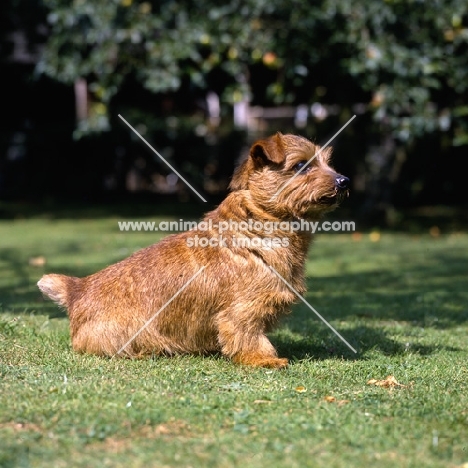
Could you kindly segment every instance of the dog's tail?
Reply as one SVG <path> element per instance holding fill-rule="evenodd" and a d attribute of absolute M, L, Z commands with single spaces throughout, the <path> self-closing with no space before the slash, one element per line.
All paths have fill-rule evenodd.
<path fill-rule="evenodd" d="M 70 300 L 71 292 L 76 289 L 80 280 L 79 278 L 58 274 L 49 274 L 44 276 L 38 281 L 37 285 L 43 294 L 47 296 L 61 306 L 67 308 L 70 304 Z"/>

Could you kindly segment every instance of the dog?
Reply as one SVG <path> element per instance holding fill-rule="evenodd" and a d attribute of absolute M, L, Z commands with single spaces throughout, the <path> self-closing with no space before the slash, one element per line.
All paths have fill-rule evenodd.
<path fill-rule="evenodd" d="M 254 143 L 247 158 L 235 171 L 229 187 L 230 193 L 215 210 L 207 213 L 203 219 L 204 225 L 209 226 L 204 232 L 191 230 L 171 235 L 123 260 L 87 277 L 79 278 L 56 274 L 45 274 L 38 282 L 39 290 L 69 312 L 72 345 L 75 351 L 111 357 L 118 356 L 133 358 L 161 355 L 220 353 L 236 363 L 269 368 L 284 368 L 289 360 L 280 357 L 266 335 L 298 298 L 291 288 L 301 294 L 305 293 L 304 265 L 313 234 L 308 230 L 285 229 L 285 223 L 320 220 L 324 214 L 336 208 L 348 193 L 349 179 L 338 173 L 329 165 L 331 149 L 322 150 L 304 137 L 278 133 Z M 236 226 L 254 222 L 255 230 L 238 230 Z M 199 238 L 201 234 L 211 243 L 202 245 Z M 267 225 L 275 230 L 263 228 Z"/>

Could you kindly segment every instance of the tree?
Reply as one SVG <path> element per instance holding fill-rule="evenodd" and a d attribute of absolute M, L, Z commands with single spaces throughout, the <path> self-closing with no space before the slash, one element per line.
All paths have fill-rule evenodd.
<path fill-rule="evenodd" d="M 71 83 L 82 76 L 89 79 L 91 89 L 100 102 L 105 103 L 118 91 L 128 73 L 135 73 L 144 86 L 154 92 L 166 92 L 180 87 L 184 77 L 189 77 L 193 85 L 202 87 L 217 86 L 209 80 L 212 73 L 220 70 L 232 79 L 223 82 L 228 100 L 235 100 L 239 92 L 249 92 L 238 76 L 246 73 L 248 68 L 260 63 L 277 72 L 270 88 L 270 102 L 296 101 L 308 83 L 311 93 L 305 99 L 313 98 L 313 71 L 322 68 L 323 77 L 341 88 L 345 81 L 351 81 L 356 89 L 369 93 L 376 121 L 389 125 L 401 141 L 440 128 L 444 130 L 453 127 L 455 145 L 468 143 L 464 105 L 468 84 L 467 48 L 468 38 L 467 18 L 468 4 L 455 0 L 449 1 L 409 2 L 401 0 L 360 0 L 353 2 L 342 0 L 325 0 L 313 6 L 301 1 L 266 0 L 230 1 L 219 7 L 218 2 L 208 1 L 200 5 L 190 0 L 142 2 L 123 0 L 102 3 L 83 0 L 71 3 L 61 0 L 44 0 L 50 11 L 48 19 L 52 30 L 39 70 L 61 81 Z"/>
<path fill-rule="evenodd" d="M 157 0 L 152 1 L 114 0 L 108 2 L 43 0 L 50 11 L 48 17 L 51 33 L 37 71 L 69 84 L 85 79 L 92 97 L 89 116 L 80 123 L 82 131 L 107 129 L 109 105 L 130 76 L 153 93 L 172 93 L 185 87 L 202 91 L 211 89 L 222 95 L 224 102 L 232 103 L 245 98 L 267 105 L 321 102 L 340 105 L 349 110 L 358 104 L 374 121 L 367 126 L 369 140 L 378 150 L 368 150 L 366 167 L 372 166 L 392 186 L 403 164 L 402 147 L 406 154 L 423 136 L 436 136 L 443 147 L 468 145 L 468 50 L 468 3 L 455 0 L 441 1 L 369 0 L 321 0 L 313 5 L 299 0 L 229 0 L 222 5 L 212 0 L 200 4 L 189 0 Z M 373 184 L 379 188 L 379 178 Z"/>

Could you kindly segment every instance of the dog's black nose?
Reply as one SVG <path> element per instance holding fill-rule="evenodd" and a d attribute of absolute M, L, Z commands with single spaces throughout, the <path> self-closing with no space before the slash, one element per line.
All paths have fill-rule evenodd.
<path fill-rule="evenodd" d="M 350 179 L 347 177 L 340 175 L 338 176 L 337 176 L 335 180 L 335 184 L 338 189 L 343 190 L 347 189 L 349 186 Z"/>

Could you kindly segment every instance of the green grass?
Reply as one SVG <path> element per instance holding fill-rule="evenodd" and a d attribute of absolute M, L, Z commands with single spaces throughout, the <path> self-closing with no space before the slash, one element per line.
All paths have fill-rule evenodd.
<path fill-rule="evenodd" d="M 356 356 L 305 306 L 300 303 L 271 337 L 281 354 L 291 359 L 291 365 L 285 372 L 238 367 L 220 357 L 184 357 L 147 360 L 112 360 L 74 354 L 70 348 L 67 315 L 40 296 L 35 284 L 44 272 L 62 272 L 77 275 L 89 274 L 161 238 L 149 233 L 118 233 L 116 219 L 43 219 L 0 221 L 0 466 L 5 467 L 305 467 L 459 467 L 468 462 L 468 234 L 462 233 L 443 234 L 435 239 L 428 234 L 383 233 L 379 241 L 373 243 L 366 232 L 360 239 L 347 234 L 320 234 L 309 254 L 307 300 L 359 351 Z M 407 387 L 389 389 L 368 385 L 368 379 L 383 379 L 390 374 Z M 44 255 L 46 266 L 30 266 L 29 259 Z M 335 403 L 324 400 L 333 395 Z"/>

